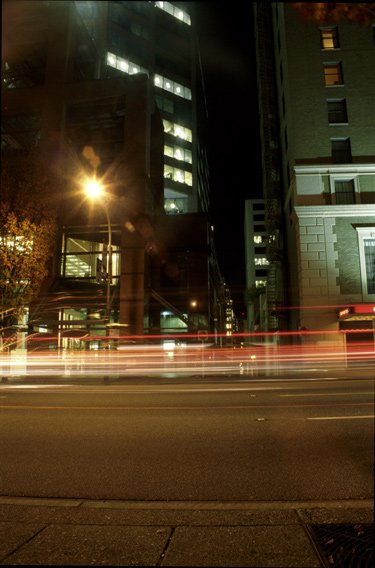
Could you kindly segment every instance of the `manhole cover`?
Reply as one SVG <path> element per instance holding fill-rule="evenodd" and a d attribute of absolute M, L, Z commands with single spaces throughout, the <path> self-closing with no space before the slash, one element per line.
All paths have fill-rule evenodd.
<path fill-rule="evenodd" d="M 374 545 L 374 525 L 370 523 L 364 523 L 360 524 L 338 524 L 306 525 L 319 553 L 322 561 L 325 566 L 331 568 L 373 568 L 374 564 L 373 543 Z"/>

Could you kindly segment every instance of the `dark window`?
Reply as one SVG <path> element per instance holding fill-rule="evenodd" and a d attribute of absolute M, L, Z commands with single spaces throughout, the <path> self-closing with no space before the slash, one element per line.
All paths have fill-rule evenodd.
<path fill-rule="evenodd" d="M 254 221 L 264 221 L 264 214 L 254 214 L 253 217 Z"/>
<path fill-rule="evenodd" d="M 341 181 L 335 180 L 335 188 L 336 204 L 355 204 L 355 193 L 354 180 L 339 180 Z"/>
<path fill-rule="evenodd" d="M 331 143 L 332 159 L 333 163 L 351 163 L 352 161 L 351 149 L 350 142 L 350 138 L 344 138 L 340 139 L 331 139 Z"/>
<path fill-rule="evenodd" d="M 255 249 L 255 254 L 266 254 L 267 250 L 266 252 L 266 247 L 262 246 L 256 246 Z"/>
<path fill-rule="evenodd" d="M 375 239 L 363 239 L 364 246 L 365 262 L 366 266 L 367 286 L 367 290 L 368 294 L 375 294 Z"/>
<path fill-rule="evenodd" d="M 324 63 L 324 72 L 325 86 L 330 86 L 341 85 L 343 84 L 343 80 L 342 67 L 340 62 L 336 63 Z"/>
<path fill-rule="evenodd" d="M 264 204 L 258 204 L 254 203 L 253 206 L 253 210 L 264 210 L 265 207 Z"/>
<path fill-rule="evenodd" d="M 347 123 L 348 121 L 347 115 L 346 100 L 344 99 L 332 99 L 327 101 L 328 117 L 328 121 L 330 124 L 341 123 Z"/>
<path fill-rule="evenodd" d="M 335 49 L 339 48 L 339 44 L 338 31 L 337 27 L 330 28 L 320 28 L 321 49 Z"/>
<path fill-rule="evenodd" d="M 257 223 L 255 228 L 257 232 L 266 232 L 266 228 L 265 225 L 258 224 Z M 264 220 L 264 215 L 263 218 Z"/>

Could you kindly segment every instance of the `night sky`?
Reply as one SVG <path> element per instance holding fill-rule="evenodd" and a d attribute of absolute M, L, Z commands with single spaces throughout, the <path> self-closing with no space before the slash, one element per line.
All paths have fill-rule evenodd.
<path fill-rule="evenodd" d="M 231 4 L 218 2 L 197 2 L 197 12 L 199 16 L 198 29 L 206 90 L 209 124 L 208 154 L 210 173 L 212 217 L 215 228 L 215 236 L 216 248 L 222 274 L 231 291 L 236 312 L 240 315 L 244 310 L 243 304 L 245 286 L 244 227 L 244 201 L 250 198 L 259 197 L 261 192 L 260 179 L 256 77 L 254 54 L 254 38 L 252 20 L 252 3 Z"/>

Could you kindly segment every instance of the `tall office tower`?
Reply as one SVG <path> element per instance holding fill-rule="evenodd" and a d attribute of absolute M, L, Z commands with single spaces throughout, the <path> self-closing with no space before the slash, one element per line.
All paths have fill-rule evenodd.
<path fill-rule="evenodd" d="M 278 136 L 281 160 L 279 202 L 285 214 L 284 225 L 287 240 L 288 262 L 286 271 L 291 330 L 321 330 L 326 341 L 333 337 L 332 332 L 358 327 L 369 330 L 367 334 L 338 334 L 350 343 L 357 338 L 372 338 L 375 313 L 375 65 L 374 27 L 343 19 L 323 24 L 310 20 L 304 20 L 291 3 L 261 3 L 255 3 L 256 16 L 258 64 L 267 57 L 274 60 L 274 68 L 265 71 L 275 92 L 276 107 L 264 117 L 263 132 L 274 125 L 274 114 L 278 114 Z M 263 21 L 270 21 L 270 32 L 267 43 L 258 41 Z"/>
<path fill-rule="evenodd" d="M 64 332 L 71 333 L 73 327 L 82 333 L 106 337 L 111 326 L 135 335 L 210 330 L 217 332 L 224 321 L 220 310 L 224 300 L 221 278 L 214 251 L 208 215 L 208 177 L 203 146 L 198 143 L 198 94 L 201 84 L 196 84 L 194 42 L 190 17 L 187 12 L 169 3 L 134 2 L 11 1 L 3 2 L 2 121 L 2 158 L 15 161 L 31 151 L 41 157 L 64 187 L 63 192 L 51 187 L 58 211 L 58 232 L 48 273 L 39 297 L 30 308 L 31 319 L 58 341 L 58 348 L 69 346 L 64 340 Z M 89 204 L 79 181 L 94 174 L 103 183 L 106 192 L 101 201 Z"/>
<path fill-rule="evenodd" d="M 164 148 L 164 207 L 167 214 L 175 214 L 197 212 L 208 212 L 209 202 L 208 172 L 206 155 L 200 134 L 199 127 L 205 119 L 206 112 L 202 76 L 200 72 L 200 59 L 194 19 L 194 3 L 157 1 L 75 1 L 77 9 L 85 24 L 88 32 L 100 53 L 101 63 L 98 73 L 100 77 L 112 77 L 145 73 L 151 78 L 158 107 L 162 117 L 165 137 Z"/>
<path fill-rule="evenodd" d="M 255 44 L 256 50 L 258 95 L 262 178 L 262 193 L 264 200 L 264 223 L 266 232 L 263 239 L 263 245 L 266 249 L 267 267 L 267 284 L 264 290 L 260 321 L 262 322 L 261 331 L 276 331 L 285 328 L 285 312 L 278 310 L 285 303 L 284 242 L 284 237 L 282 217 L 282 204 L 280 198 L 282 192 L 277 100 L 277 93 L 274 80 L 275 70 L 275 63 L 272 51 L 272 13 L 267 3 L 254 3 Z"/>
<path fill-rule="evenodd" d="M 245 201 L 245 255 L 246 277 L 246 289 L 247 325 L 248 331 L 263 331 L 268 330 L 269 324 L 268 320 L 267 299 L 267 293 L 269 265 L 269 261 L 267 257 L 267 246 L 268 236 L 265 224 L 265 201 L 262 199 L 254 199 Z"/>

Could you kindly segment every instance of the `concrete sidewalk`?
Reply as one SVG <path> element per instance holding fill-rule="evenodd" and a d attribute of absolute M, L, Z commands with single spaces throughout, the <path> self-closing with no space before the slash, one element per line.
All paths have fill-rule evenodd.
<path fill-rule="evenodd" d="M 317 502 L 160 502 L 102 501 L 79 499 L 53 499 L 10 497 L 0 497 L 0 565 L 192 566 L 223 566 L 311 568 L 329 566 L 373 566 L 373 502 L 356 500 Z"/>

